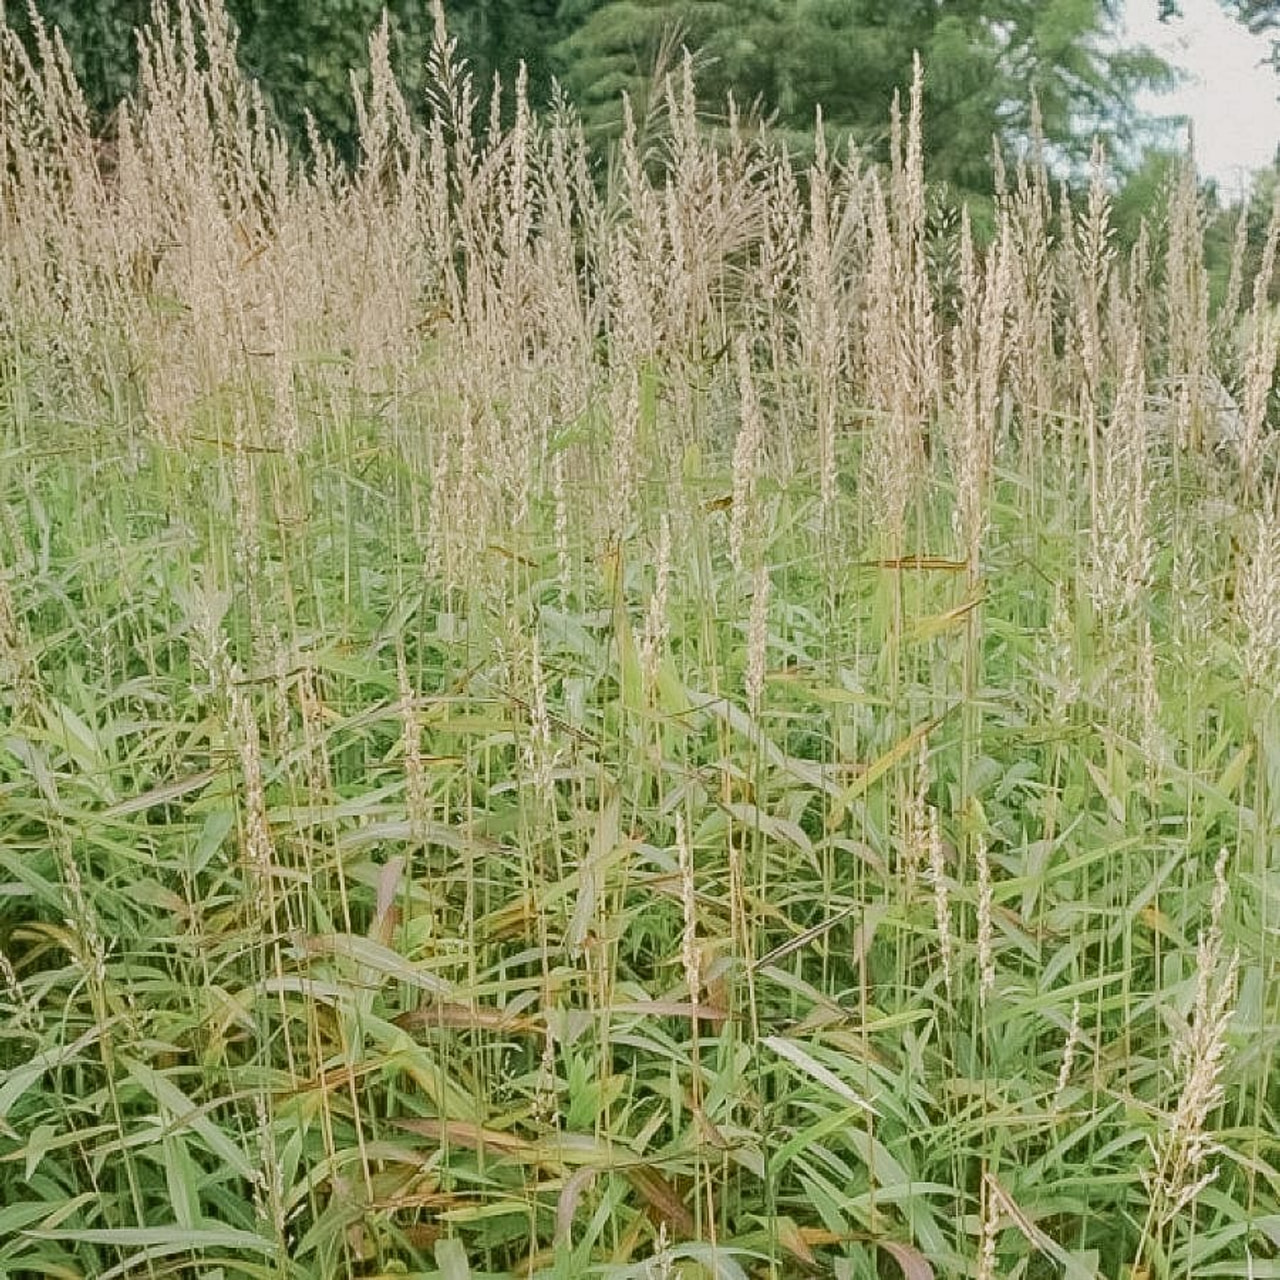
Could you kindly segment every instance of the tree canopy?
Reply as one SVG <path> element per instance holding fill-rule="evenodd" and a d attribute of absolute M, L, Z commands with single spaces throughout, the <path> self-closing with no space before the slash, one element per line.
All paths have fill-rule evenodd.
<path fill-rule="evenodd" d="M 396 71 L 411 101 L 421 95 L 435 22 L 431 0 L 223 0 L 238 31 L 241 65 L 260 82 L 285 127 L 300 133 L 307 113 L 340 149 L 353 141 L 357 127 L 350 79 L 368 64 L 368 39 L 386 10 Z M 498 74 L 510 82 L 522 60 L 528 66 L 532 91 L 545 92 L 550 82 L 549 50 L 563 33 L 557 14 L 561 0 L 446 0 L 449 25 L 481 86 Z M 82 0 L 37 0 L 35 8 L 47 25 L 62 34 L 90 106 L 102 117 L 132 88 L 137 68 L 135 30 L 149 22 L 153 0 L 102 0 L 89 6 Z M 24 38 L 31 35 L 31 21 L 25 0 L 6 8 L 0 0 L 4 20 Z"/>
<path fill-rule="evenodd" d="M 1046 138 L 1061 159 L 1083 161 L 1096 134 L 1124 148 L 1139 132 L 1134 102 L 1139 89 L 1169 83 L 1169 69 L 1146 49 L 1122 48 L 1114 38 L 1114 14 L 1104 0 L 954 0 L 943 7 L 930 0 L 739 0 L 608 0 L 579 2 L 580 22 L 556 50 L 568 84 L 590 121 L 605 127 L 616 119 L 618 93 L 640 91 L 664 37 L 672 32 L 700 54 L 700 86 L 712 104 L 732 90 L 739 100 L 756 100 L 784 126 L 808 131 L 820 105 L 827 124 L 847 132 L 874 152 L 883 145 L 893 96 L 910 78 L 912 56 L 919 51 L 926 68 L 926 143 L 933 175 L 967 192 L 988 188 L 990 140 L 996 132 L 1009 140 L 1028 136 L 1032 100 L 1038 103 Z"/>
<path fill-rule="evenodd" d="M 1167 82 L 1170 72 L 1151 51 L 1121 46 L 1116 36 L 1119 0 L 809 0 L 445 0 L 448 23 L 483 92 L 496 74 L 509 83 L 524 62 L 533 99 L 544 98 L 558 76 L 592 127 L 606 132 L 619 124 L 623 90 L 641 102 L 661 50 L 686 46 L 695 54 L 703 103 L 715 111 L 731 92 L 742 107 L 757 104 L 783 128 L 809 135 L 819 105 L 830 130 L 853 139 L 870 155 L 884 155 L 892 95 L 908 82 L 915 51 L 926 66 L 926 144 L 932 174 L 966 194 L 988 190 L 991 135 L 1012 143 L 1028 135 L 1032 100 L 1037 103 L 1050 151 L 1063 166 L 1082 161 L 1095 134 L 1110 140 L 1112 153 L 1136 159 L 1144 131 L 1134 106 L 1139 89 Z M 240 32 L 241 63 L 261 82 L 283 123 L 297 132 L 308 114 L 341 149 L 355 138 L 350 69 L 365 66 L 367 36 L 387 9 L 394 64 L 410 101 L 420 101 L 434 24 L 432 0 L 224 0 Z M 148 21 L 151 0 L 36 0 L 37 11 L 64 37 L 91 106 L 103 114 L 130 89 L 136 64 L 134 28 Z M 1280 28 L 1280 0 L 1220 0 L 1227 9 L 1256 29 Z M 25 4 L 12 5 L 4 20 L 21 33 L 31 28 Z M 1178 0 L 1149 0 L 1166 12 L 1176 12 Z"/>

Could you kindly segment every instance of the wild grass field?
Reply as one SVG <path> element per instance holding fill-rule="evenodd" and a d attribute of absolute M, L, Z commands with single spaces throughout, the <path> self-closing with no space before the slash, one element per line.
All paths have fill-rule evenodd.
<path fill-rule="evenodd" d="M 424 128 L 414 124 L 375 34 L 357 169 L 289 149 L 235 63 L 232 33 L 213 0 L 144 35 L 141 89 L 98 145 L 55 38 L 31 61 L 0 32 L 0 1274 L 7 1277 L 870 1277 L 1094 1278 L 1280 1277 L 1280 531 L 1275 470 L 1278 206 L 1256 271 L 1240 239 L 1227 295 L 1211 310 L 1191 161 L 1144 239 L 1122 254 L 1111 230 L 1107 159 L 1098 153 L 1087 199 L 1061 196 L 1036 148 L 1001 168 L 994 229 L 980 237 L 926 185 L 918 80 L 905 88 L 884 170 L 817 138 L 802 164 L 749 118 L 698 116 L 688 67 L 676 69 L 610 153 L 589 148 L 567 104 L 535 116 L 519 83 L 492 112 L 441 40 Z"/>

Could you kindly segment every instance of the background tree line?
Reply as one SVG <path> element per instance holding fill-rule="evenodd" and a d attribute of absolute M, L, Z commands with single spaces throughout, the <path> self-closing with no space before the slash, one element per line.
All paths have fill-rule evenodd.
<path fill-rule="evenodd" d="M 606 136 L 619 125 L 623 90 L 641 105 L 663 51 L 687 45 L 696 54 L 702 99 L 713 112 L 732 94 L 743 110 L 757 110 L 799 140 L 810 136 L 818 106 L 833 137 L 855 141 L 872 158 L 885 156 L 892 94 L 909 81 L 913 52 L 919 50 L 926 67 L 926 146 L 930 175 L 964 197 L 990 194 L 992 133 L 1013 144 L 1028 136 L 1033 98 L 1056 167 L 1067 172 L 1083 163 L 1095 134 L 1107 140 L 1114 163 L 1137 182 L 1130 204 L 1160 177 L 1162 136 L 1135 108 L 1139 90 L 1171 84 L 1173 73 L 1153 52 L 1117 43 L 1118 0 L 445 0 L 447 22 L 483 93 L 496 75 L 509 84 L 523 61 L 533 100 L 545 100 L 558 79 L 581 111 L 589 129 Z M 434 26 L 432 0 L 225 0 L 239 31 L 242 65 L 260 81 L 286 129 L 300 134 L 308 114 L 341 151 L 351 152 L 356 134 L 350 75 L 365 66 L 367 36 L 388 9 L 396 68 L 411 101 L 420 101 Z M 133 31 L 149 19 L 152 0 L 35 0 L 35 10 L 63 34 L 92 107 L 103 116 L 131 89 L 136 63 Z M 1280 29 L 1280 0 L 1219 0 L 1229 12 L 1256 30 Z M 30 35 L 31 17 L 23 4 L 7 13 L 8 24 Z M 1168 16 L 1178 13 L 1178 0 L 1148 0 Z"/>

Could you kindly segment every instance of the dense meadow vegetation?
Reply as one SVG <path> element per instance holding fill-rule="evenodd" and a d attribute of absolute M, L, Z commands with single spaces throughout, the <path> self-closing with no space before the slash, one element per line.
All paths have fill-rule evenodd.
<path fill-rule="evenodd" d="M 0 1275 L 15 1277 L 961 1277 L 1280 1277 L 1280 545 L 1275 440 L 1277 205 L 1258 258 L 1238 243 L 1226 299 L 1211 315 L 1192 162 L 1131 254 L 1115 250 L 1105 155 L 1078 202 L 1056 191 L 1037 148 L 998 164 L 995 234 L 982 242 L 929 192 L 921 163 L 921 71 L 895 111 L 887 169 L 816 142 L 802 167 L 754 120 L 698 118 L 686 67 L 606 156 L 591 155 L 567 105 L 535 118 L 517 82 L 509 117 L 480 104 L 447 43 L 435 46 L 428 127 L 413 126 L 376 34 L 354 172 L 324 148 L 291 154 L 236 68 L 230 30 L 214 0 L 145 35 L 141 89 L 101 147 L 55 42 L 30 61 L 0 33 Z"/>

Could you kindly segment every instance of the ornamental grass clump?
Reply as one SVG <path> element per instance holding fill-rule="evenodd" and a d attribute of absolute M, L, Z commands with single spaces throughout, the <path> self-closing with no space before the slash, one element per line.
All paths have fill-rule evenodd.
<path fill-rule="evenodd" d="M 925 169 L 924 65 L 887 123 L 888 163 L 843 144 L 820 120 L 803 147 L 736 105 L 700 102 L 693 64 L 672 49 L 650 92 L 623 107 L 616 151 L 594 149 L 566 98 L 537 110 L 525 82 L 477 86 L 439 16 L 423 100 L 402 93 L 386 23 L 373 32 L 358 91 L 359 153 L 347 167 L 319 137 L 290 144 L 237 64 L 234 27 L 216 0 L 182 0 L 140 34 L 142 82 L 96 139 L 55 32 L 24 48 L 0 18 L 0 1211 L 0 1274 L 72 1276 L 760 1276 L 1263 1276 L 1276 1270 L 1275 696 L 1280 662 L 1274 439 L 1276 226 L 1237 237 L 1224 302 L 1206 289 L 1205 215 L 1186 166 L 1152 235 L 1121 244 L 1102 150 L 1082 190 L 1052 173 L 1037 129 L 1016 162 L 998 155 L 990 218 L 951 208 Z"/>
<path fill-rule="evenodd" d="M 1226 872 L 1228 852 L 1223 848 L 1214 867 L 1214 886 L 1208 928 L 1201 932 L 1196 945 L 1194 997 L 1186 1019 L 1174 1027 L 1171 1048 L 1171 1077 L 1176 1090 L 1176 1104 L 1170 1113 L 1160 1117 L 1160 1127 L 1149 1143 L 1153 1168 L 1143 1176 L 1150 1202 L 1144 1235 L 1159 1235 L 1179 1216 L 1188 1213 L 1219 1172 L 1209 1159 L 1218 1149 L 1208 1122 L 1226 1096 L 1222 1076 L 1228 1065 L 1228 1034 L 1235 1009 L 1239 954 L 1224 951 L 1223 918 L 1229 894 Z"/>

